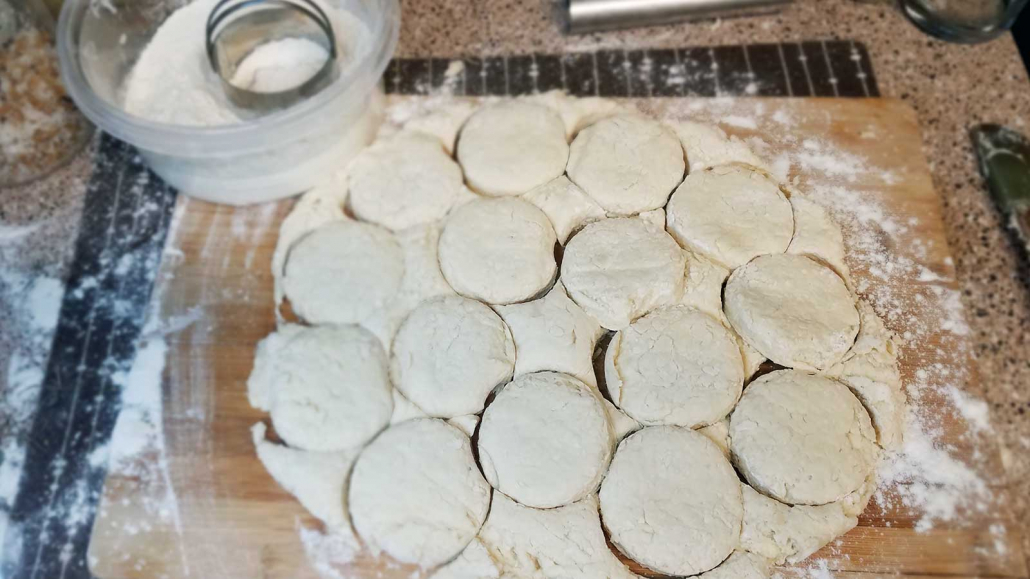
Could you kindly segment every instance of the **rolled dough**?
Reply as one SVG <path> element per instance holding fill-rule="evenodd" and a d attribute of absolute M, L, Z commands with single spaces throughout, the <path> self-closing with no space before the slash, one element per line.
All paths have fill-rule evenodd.
<path fill-rule="evenodd" d="M 587 223 L 605 218 L 606 212 L 576 185 L 563 175 L 554 180 L 534 189 L 522 197 L 542 210 L 553 224 L 559 243 L 564 245 L 572 234 Z"/>

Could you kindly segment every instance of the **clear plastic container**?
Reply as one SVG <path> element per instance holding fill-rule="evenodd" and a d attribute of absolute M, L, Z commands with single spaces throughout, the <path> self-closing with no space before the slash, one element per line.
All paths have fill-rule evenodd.
<path fill-rule="evenodd" d="M 137 147 L 152 169 L 169 183 L 187 194 L 206 200 L 237 205 L 263 202 L 293 195 L 309 189 L 340 168 L 372 140 L 382 120 L 383 100 L 381 77 L 396 46 L 400 20 L 398 0 L 325 0 L 326 4 L 347 10 L 368 28 L 370 44 L 359 52 L 334 83 L 309 99 L 282 111 L 243 123 L 212 127 L 185 126 L 157 123 L 128 113 L 120 106 L 123 86 L 137 59 L 167 16 L 189 2 L 184 0 L 66 0 L 60 16 L 57 33 L 62 77 L 69 93 L 84 114 L 105 131 Z"/>

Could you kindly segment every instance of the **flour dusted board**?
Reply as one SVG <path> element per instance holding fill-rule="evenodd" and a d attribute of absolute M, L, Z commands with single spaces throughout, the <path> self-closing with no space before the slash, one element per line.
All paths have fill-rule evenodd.
<path fill-rule="evenodd" d="M 219 207 L 181 198 L 176 213 L 178 224 L 169 243 L 183 255 L 164 263 L 156 290 L 162 318 L 196 317 L 194 324 L 167 336 L 168 354 L 163 383 L 166 474 L 155 480 L 117 473 L 108 477 L 90 549 L 91 569 L 101 577 L 209 576 L 228 577 L 317 577 L 307 557 L 301 536 L 317 536 L 318 523 L 272 481 L 254 455 L 248 427 L 266 416 L 248 405 L 244 385 L 252 365 L 254 344 L 273 329 L 272 282 L 268 267 L 277 237 L 277 225 L 289 210 L 290 203 L 242 209 Z M 889 251 L 912 260 L 932 276 L 908 276 L 879 289 L 893 300 L 900 315 L 887 315 L 892 330 L 921 337 L 905 345 L 902 366 L 906 384 L 917 380 L 916 370 L 937 359 L 949 371 L 976 379 L 967 359 L 950 355 L 961 338 L 943 331 L 927 333 L 924 328 L 939 326 L 941 313 L 917 307 L 918 297 L 931 290 L 954 291 L 954 273 L 940 221 L 938 203 L 920 152 L 920 141 L 914 112 L 895 100 L 775 99 L 724 101 L 677 99 L 633 101 L 659 118 L 704 117 L 728 118 L 727 131 L 744 136 L 762 135 L 772 151 L 789 151 L 803 161 L 794 167 L 800 190 L 818 178 L 857 194 L 875 196 L 892 221 L 906 224 L 907 232 L 883 237 Z M 829 569 L 864 578 L 881 574 L 1025 577 L 1019 537 L 1002 504 L 978 504 L 956 522 L 938 522 L 929 529 L 915 529 L 925 512 L 904 506 L 899 484 L 865 512 L 859 527 L 817 555 Z M 996 451 L 968 433 L 966 423 L 949 413 L 940 393 L 928 392 L 918 405 L 942 416 L 939 442 L 974 465 L 991 485 L 1003 480 Z M 806 149 L 806 143 L 823 143 L 866 160 L 877 172 L 850 171 Z M 411 572 L 368 557 L 359 557 L 350 569 L 354 576 L 408 577 Z M 858 287 L 868 290 L 884 284 L 874 262 L 852 262 Z M 332 546 L 308 540 L 308 548 L 332 551 Z M 154 501 L 174 491 L 175 502 Z"/>

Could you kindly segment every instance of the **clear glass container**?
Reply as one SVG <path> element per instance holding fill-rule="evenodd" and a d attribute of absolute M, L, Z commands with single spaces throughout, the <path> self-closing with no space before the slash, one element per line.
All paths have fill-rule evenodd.
<path fill-rule="evenodd" d="M 400 21 L 398 0 L 324 0 L 326 4 L 347 11 L 367 27 L 369 44 L 361 48 L 334 83 L 312 97 L 285 110 L 237 124 L 206 127 L 159 123 L 127 113 L 120 104 L 124 84 L 136 61 L 165 19 L 189 0 L 65 0 L 57 30 L 62 77 L 78 107 L 103 130 L 135 146 L 156 173 L 183 192 L 205 200 L 231 204 L 259 203 L 296 194 L 313 187 L 343 166 L 374 137 L 382 118 L 383 100 L 381 78 L 396 46 Z"/>
<path fill-rule="evenodd" d="M 985 42 L 997 37 L 1010 29 L 1021 11 L 1029 0 L 901 0 L 901 6 L 907 17 L 923 30 L 932 35 L 952 42 L 969 43 Z"/>

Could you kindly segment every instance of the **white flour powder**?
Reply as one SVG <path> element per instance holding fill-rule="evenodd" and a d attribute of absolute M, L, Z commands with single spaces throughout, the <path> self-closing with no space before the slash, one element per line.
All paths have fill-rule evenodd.
<path fill-rule="evenodd" d="M 232 85 L 261 93 L 269 93 L 287 90 L 298 86 L 312 78 L 324 65 L 329 55 L 325 48 L 310 40 L 302 38 L 286 38 L 264 44 L 255 49 L 240 65 L 232 79 Z"/>

